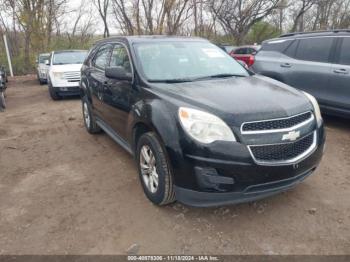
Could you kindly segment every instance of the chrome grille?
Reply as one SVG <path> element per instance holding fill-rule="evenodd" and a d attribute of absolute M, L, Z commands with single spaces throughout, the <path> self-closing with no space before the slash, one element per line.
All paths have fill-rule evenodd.
<path fill-rule="evenodd" d="M 255 132 L 253 133 L 259 132 L 275 130 L 280 130 L 292 128 L 294 127 L 310 121 L 313 119 L 313 115 L 310 111 L 305 113 L 294 116 L 286 118 L 281 118 L 272 120 L 268 120 L 249 122 L 243 124 L 241 128 L 242 133 L 248 133 Z"/>
<path fill-rule="evenodd" d="M 317 136 L 315 131 L 294 142 L 284 143 L 280 144 L 264 145 L 253 145 L 248 147 L 254 159 L 257 163 L 264 164 L 292 163 L 301 159 L 311 153 L 316 147 L 316 142 Z"/>
<path fill-rule="evenodd" d="M 76 71 L 74 72 L 64 72 L 63 77 L 65 79 L 69 82 L 79 82 L 81 78 L 81 73 L 80 71 Z"/>

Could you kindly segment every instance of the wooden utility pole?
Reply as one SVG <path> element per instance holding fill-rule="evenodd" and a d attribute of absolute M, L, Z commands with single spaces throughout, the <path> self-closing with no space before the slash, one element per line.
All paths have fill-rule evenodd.
<path fill-rule="evenodd" d="M 12 64 L 9 50 L 7 40 L 6 34 L 4 34 L 3 37 L 6 51 L 8 63 L 11 77 L 15 76 L 13 74 Z"/>

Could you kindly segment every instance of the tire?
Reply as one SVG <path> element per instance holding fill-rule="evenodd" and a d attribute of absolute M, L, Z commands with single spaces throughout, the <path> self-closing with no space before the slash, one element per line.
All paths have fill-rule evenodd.
<path fill-rule="evenodd" d="M 60 100 L 61 98 L 54 90 L 52 86 L 53 85 L 49 85 L 49 93 L 51 98 L 56 101 L 56 100 Z"/>
<path fill-rule="evenodd" d="M 102 130 L 97 124 L 94 116 L 92 110 L 91 105 L 86 96 L 82 98 L 82 109 L 84 124 L 86 129 L 90 134 L 94 134 L 101 133 L 102 131 Z"/>
<path fill-rule="evenodd" d="M 144 192 L 148 199 L 155 204 L 161 206 L 169 204 L 175 201 L 175 197 L 172 173 L 171 172 L 170 164 L 166 155 L 165 150 L 162 146 L 160 140 L 156 134 L 152 132 L 148 132 L 141 136 L 137 144 L 136 157 L 140 179 Z M 146 158 L 148 154 L 148 163 Z"/>
<path fill-rule="evenodd" d="M 5 96 L 4 91 L 0 91 L 0 112 L 1 112 L 5 111 L 6 107 Z"/>
<path fill-rule="evenodd" d="M 40 85 L 44 85 L 46 82 L 46 81 L 39 78 L 39 83 Z"/>

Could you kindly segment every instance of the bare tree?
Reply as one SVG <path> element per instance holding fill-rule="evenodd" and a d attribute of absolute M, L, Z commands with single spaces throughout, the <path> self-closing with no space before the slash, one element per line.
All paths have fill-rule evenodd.
<path fill-rule="evenodd" d="M 220 23 L 227 34 L 231 34 L 235 39 L 237 44 L 241 44 L 245 36 L 253 25 L 268 16 L 276 7 L 279 1 L 279 0 L 214 0 L 210 0 L 209 6 L 211 10 L 215 15 Z"/>
<path fill-rule="evenodd" d="M 56 30 L 60 30 L 58 28 L 60 27 L 59 18 L 65 14 L 66 8 L 67 0 L 45 0 L 46 12 L 45 11 L 46 17 L 46 30 L 47 42 L 47 46 L 48 48 L 51 44 L 54 27 L 56 27 Z"/>
<path fill-rule="evenodd" d="M 294 22 L 291 31 L 295 32 L 296 31 L 300 31 L 300 32 L 304 31 L 304 14 L 313 7 L 316 2 L 316 0 L 299 0 L 294 2 L 291 8 L 293 12 L 293 18 Z"/>
<path fill-rule="evenodd" d="M 72 16 L 76 16 L 71 28 L 67 23 L 66 26 L 66 35 L 69 41 L 69 48 L 81 47 L 82 45 L 90 40 L 95 32 L 94 24 L 95 22 L 93 18 L 92 11 L 92 6 L 87 4 L 85 0 L 83 0 L 80 5 L 77 9 L 72 11 L 71 14 Z"/>
<path fill-rule="evenodd" d="M 192 9 L 191 0 L 135 0 L 111 0 L 113 4 L 113 14 L 120 28 L 124 34 L 174 34 L 178 33 L 182 25 L 192 16 Z"/>
<path fill-rule="evenodd" d="M 98 10 L 100 16 L 103 22 L 104 26 L 104 37 L 109 37 L 110 35 L 109 26 L 108 28 L 108 23 L 107 19 L 109 11 L 110 0 L 93 0 L 94 5 L 95 5 Z"/>

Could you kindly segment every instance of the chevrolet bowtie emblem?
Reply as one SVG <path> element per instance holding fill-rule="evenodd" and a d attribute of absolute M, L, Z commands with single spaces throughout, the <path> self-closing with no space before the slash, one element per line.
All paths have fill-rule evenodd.
<path fill-rule="evenodd" d="M 297 140 L 300 136 L 300 131 L 292 131 L 287 134 L 283 135 L 282 140 L 283 141 L 290 140 L 288 141 L 293 141 Z"/>

